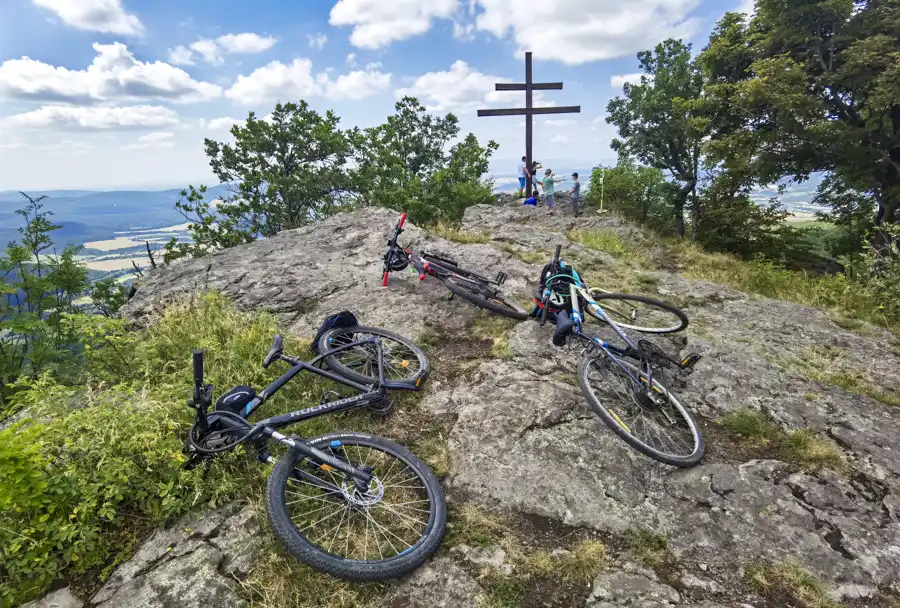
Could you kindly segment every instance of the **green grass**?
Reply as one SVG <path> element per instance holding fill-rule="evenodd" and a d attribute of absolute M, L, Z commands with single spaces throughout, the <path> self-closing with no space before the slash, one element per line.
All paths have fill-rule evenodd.
<path fill-rule="evenodd" d="M 377 606 L 377 601 L 384 593 L 387 587 L 386 583 L 355 583 L 344 581 L 314 571 L 300 562 L 295 557 L 285 554 L 277 543 L 270 541 L 260 553 L 254 556 L 254 567 L 246 581 L 238 581 L 240 595 L 257 608 L 319 608 L 327 603 L 328 608 L 367 608 Z"/>
<path fill-rule="evenodd" d="M 797 608 L 842 608 L 842 604 L 832 601 L 828 596 L 824 585 L 820 580 L 794 562 L 786 561 L 768 565 L 753 565 L 746 569 L 745 579 L 749 585 L 774 605 L 785 606 L 791 605 Z"/>
<path fill-rule="evenodd" d="M 832 440 L 808 429 L 802 429 L 784 432 L 769 420 L 763 413 L 751 410 L 742 410 L 729 414 L 718 422 L 723 430 L 746 448 L 766 449 L 782 460 L 804 469 L 813 471 L 825 468 L 843 473 L 847 465 L 843 450 Z"/>
<path fill-rule="evenodd" d="M 530 264 L 546 264 L 552 257 L 550 253 L 543 250 L 537 250 L 519 249 L 508 243 L 504 242 L 498 247 L 503 251 L 524 262 Z"/>
<path fill-rule="evenodd" d="M 677 260 L 681 272 L 687 277 L 723 284 L 744 292 L 806 305 L 830 312 L 835 316 L 844 318 L 842 325 L 848 328 L 855 327 L 853 321 L 872 323 L 896 332 L 900 329 L 900 309 L 894 301 L 885 301 L 884 296 L 874 293 L 843 275 L 830 275 L 814 277 L 802 272 L 784 269 L 773 263 L 764 261 L 745 261 L 730 255 L 705 251 L 699 247 L 682 241 L 666 240 L 665 244 L 671 255 Z"/>
<path fill-rule="evenodd" d="M 438 223 L 427 228 L 428 232 L 447 240 L 462 244 L 483 244 L 490 242 L 490 234 L 487 232 L 471 232 L 463 230 L 456 226 L 445 223 Z"/>
<path fill-rule="evenodd" d="M 469 330 L 474 337 L 493 341 L 490 353 L 491 357 L 499 359 L 511 359 L 514 355 L 509 346 L 509 334 L 517 321 L 494 314 L 480 313 L 469 323 Z"/>
<path fill-rule="evenodd" d="M 841 363 L 845 352 L 841 349 L 834 347 L 815 347 L 809 349 L 798 357 L 792 357 L 776 361 L 783 369 L 796 372 L 809 379 L 823 384 L 838 387 L 849 392 L 869 397 L 886 405 L 900 407 L 900 393 L 880 387 L 875 379 L 870 376 L 859 371 L 846 369 Z"/>
<path fill-rule="evenodd" d="M 656 572 L 661 573 L 671 570 L 675 567 L 676 559 L 668 549 L 667 540 L 664 536 L 649 530 L 636 528 L 628 531 L 624 536 L 625 547 L 643 564 Z"/>
<path fill-rule="evenodd" d="M 616 233 L 608 230 L 598 229 L 582 229 L 570 231 L 567 235 L 567 239 L 581 244 L 587 248 L 608 253 L 619 258 L 643 262 L 646 258 L 644 250 L 635 246 Z"/>
<path fill-rule="evenodd" d="M 206 350 L 205 380 L 215 386 L 215 396 L 240 383 L 262 388 L 287 369 L 280 363 L 264 371 L 260 365 L 278 328 L 272 314 L 249 314 L 238 311 L 225 296 L 202 293 L 172 304 L 148 330 L 134 334 L 115 327 L 104 336 L 107 346 L 89 353 L 86 384 L 76 387 L 60 386 L 47 375 L 20 387 L 17 406 L 30 412 L 27 424 L 0 431 L 0 540 L 5 549 L 0 555 L 0 604 L 24 602 L 41 594 L 57 579 L 75 579 L 87 594 L 100 582 L 93 573 L 106 572 L 133 551 L 143 534 L 186 513 L 238 499 L 259 499 L 264 493 L 265 469 L 241 449 L 218 457 L 206 468 L 184 469 L 183 445 L 193 412 L 184 404 L 192 391 L 191 354 L 194 347 Z M 375 432 L 411 446 L 441 475 L 450 471 L 445 428 L 417 406 L 420 394 L 397 394 L 394 414 L 386 420 L 363 410 L 320 417 L 291 427 L 291 432 L 306 437 L 341 429 Z M 272 416 L 318 403 L 324 391 L 344 388 L 306 372 L 296 376 L 264 406 L 263 416 Z M 272 556 L 271 575 L 259 572 L 272 586 L 285 585 L 283 593 L 299 598 L 300 588 L 290 581 L 271 582 L 280 571 L 306 582 L 311 574 L 295 575 L 304 568 L 286 569 L 281 561 Z M 285 334 L 285 352 L 304 358 L 309 357 L 308 344 Z M 27 539 L 10 531 L 30 530 Z M 358 592 L 341 586 L 347 598 Z M 269 605 L 287 605 L 274 600 Z"/>

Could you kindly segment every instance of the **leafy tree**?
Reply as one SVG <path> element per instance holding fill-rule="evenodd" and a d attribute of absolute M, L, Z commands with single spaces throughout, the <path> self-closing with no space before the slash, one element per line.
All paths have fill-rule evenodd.
<path fill-rule="evenodd" d="M 667 39 L 653 50 L 637 53 L 643 75 L 640 84 L 624 84 L 624 96 L 613 99 L 607 106 L 608 115 L 607 122 L 616 126 L 620 139 L 614 139 L 612 147 L 622 155 L 635 158 L 647 166 L 669 172 L 679 187 L 672 198 L 672 209 L 675 231 L 678 236 L 685 235 L 684 212 L 689 198 L 696 191 L 701 153 L 701 143 L 707 123 L 698 114 L 697 108 L 703 88 L 703 78 L 698 65 L 691 59 L 691 47 L 679 40 Z"/>
<path fill-rule="evenodd" d="M 472 133 L 451 146 L 459 134 L 458 120 L 452 113 L 442 117 L 430 114 L 415 98 L 405 97 L 395 105 L 395 112 L 384 124 L 356 133 L 357 165 L 355 176 L 359 200 L 362 205 L 386 207 L 407 212 L 411 220 L 421 223 L 440 221 L 458 222 L 467 207 L 488 201 L 491 195 L 491 184 L 480 178 L 487 172 L 489 159 L 498 146 L 492 140 L 483 148 Z"/>
<path fill-rule="evenodd" d="M 167 260 L 244 243 L 273 235 L 282 230 L 299 227 L 326 217 L 348 203 L 349 179 L 345 165 L 352 152 L 350 135 L 338 128 L 340 119 L 330 110 L 322 116 L 301 100 L 297 103 L 277 104 L 269 117 L 258 119 L 252 111 L 244 124 L 232 126 L 233 144 L 205 139 L 205 150 L 212 169 L 218 179 L 232 188 L 233 196 L 227 200 L 214 202 L 203 199 L 207 188 L 189 186 L 175 206 L 189 220 L 192 243 L 179 245 L 174 240 L 167 245 L 165 255 Z"/>
<path fill-rule="evenodd" d="M 737 159 L 762 183 L 771 183 L 786 176 L 802 180 L 814 171 L 832 172 L 849 187 L 871 192 L 876 203 L 873 221 L 876 226 L 897 221 L 900 202 L 900 46 L 900 13 L 897 0 L 757 0 L 756 15 L 749 21 L 733 14 L 726 16 L 713 34 L 703 62 L 716 86 L 709 90 L 710 96 L 730 108 L 733 123 L 711 146 L 720 159 Z M 878 230 L 875 237 L 885 242 L 887 232 Z"/>
<path fill-rule="evenodd" d="M 874 227 L 875 211 L 876 205 L 874 193 L 852 187 L 847 181 L 839 179 L 833 175 L 829 175 L 820 185 L 813 202 L 829 209 L 826 211 L 817 213 L 818 218 L 836 225 L 838 229 L 826 236 L 826 246 L 830 254 L 836 257 L 848 259 L 851 274 L 860 253 L 864 250 L 867 237 Z"/>
<path fill-rule="evenodd" d="M 626 157 L 622 157 L 616 166 L 596 169 L 592 172 L 589 190 L 585 200 L 598 205 L 602 190 L 606 207 L 642 224 L 665 233 L 672 233 L 674 224 L 670 201 L 673 187 L 667 182 L 661 169 L 638 165 Z"/>
<path fill-rule="evenodd" d="M 128 301 L 129 289 L 117 282 L 115 278 L 111 277 L 107 277 L 94 282 L 90 296 L 94 306 L 103 316 L 110 317 L 116 315 L 123 305 Z"/>
<path fill-rule="evenodd" d="M 23 375 L 34 375 L 51 366 L 61 366 L 71 361 L 73 344 L 77 343 L 75 327 L 69 316 L 76 312 L 75 301 L 89 286 L 87 267 L 76 258 L 82 247 L 66 246 L 60 254 L 50 253 L 53 243 L 51 233 L 61 227 L 51 221 L 52 211 L 42 209 L 44 196 L 34 198 L 22 193 L 27 202 L 23 208 L 15 212 L 23 218 L 24 224 L 20 229 L 21 242 L 9 242 L 4 256 L 0 258 L 0 343 L 0 402 L 5 401 L 9 393 L 7 386 Z"/>

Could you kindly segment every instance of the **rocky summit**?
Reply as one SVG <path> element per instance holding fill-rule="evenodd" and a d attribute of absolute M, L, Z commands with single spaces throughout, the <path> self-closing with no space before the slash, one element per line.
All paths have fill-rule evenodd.
<path fill-rule="evenodd" d="M 900 595 L 900 409 L 894 404 L 900 387 L 900 361 L 892 334 L 870 325 L 845 329 L 821 310 L 741 293 L 729 287 L 687 278 L 662 247 L 616 217 L 505 204 L 470 207 L 463 222 L 465 237 L 444 231 L 444 238 L 409 224 L 402 244 L 450 256 L 489 277 L 501 269 L 508 274 L 505 291 L 525 303 L 541 268 L 556 245 L 599 286 L 628 288 L 677 303 L 691 318 L 686 332 L 657 342 L 672 353 L 700 352 L 704 359 L 676 391 L 702 424 L 708 452 L 700 466 L 682 471 L 653 462 L 618 440 L 587 407 L 574 376 L 580 352 L 552 346 L 549 328 L 532 321 L 502 323 L 449 294 L 439 282 L 395 272 L 387 288 L 381 287 L 382 255 L 399 213 L 380 208 L 333 216 L 322 223 L 157 270 L 141 281 L 126 313 L 136 324 L 148 324 L 174 296 L 198 290 L 218 290 L 244 309 L 275 312 L 285 331 L 310 337 L 324 316 L 349 307 L 367 324 L 387 328 L 432 346 L 434 374 L 418 407 L 423 414 L 449 420 L 446 444 L 450 470 L 443 479 L 451 506 L 451 530 L 438 554 L 424 567 L 385 589 L 379 603 L 389 607 L 502 605 L 611 607 L 888 606 Z M 198 523 L 159 533 L 116 571 L 92 604 L 100 606 L 237 606 L 245 603 L 234 591 L 234 581 L 252 568 L 247 538 L 269 534 L 265 525 L 249 534 L 246 512 L 237 508 L 211 512 Z M 572 538 L 604 543 L 603 568 L 589 580 L 529 586 L 531 561 L 519 558 L 533 546 L 561 569 L 578 549 Z M 577 231 L 589 231 L 633 244 L 638 256 L 592 249 L 578 242 Z M 743 416 L 770 424 L 756 441 L 733 434 L 727 421 Z M 473 539 L 464 530 L 473 509 L 505 529 Z M 492 603 L 491 580 L 520 581 L 513 603 Z M 203 581 L 199 592 L 179 593 L 189 581 Z"/>

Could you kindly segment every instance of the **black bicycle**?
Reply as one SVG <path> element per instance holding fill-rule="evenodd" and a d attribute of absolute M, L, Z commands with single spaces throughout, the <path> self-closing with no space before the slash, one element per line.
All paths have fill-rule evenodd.
<path fill-rule="evenodd" d="M 421 565 L 438 548 L 445 531 L 447 510 L 440 484 L 429 468 L 405 448 L 386 439 L 364 433 L 337 432 L 310 439 L 284 436 L 275 429 L 326 414 L 367 406 L 382 412 L 391 389 L 416 390 L 429 371 L 426 355 L 410 341 L 384 330 L 362 327 L 340 327 L 324 332 L 318 344 L 320 354 L 307 363 L 284 354 L 282 336 L 276 335 L 271 349 L 262 364 L 265 369 L 277 360 L 289 363 L 290 369 L 259 393 L 249 386 L 238 386 L 220 396 L 211 412 L 213 386 L 204 384 L 203 351 L 193 351 L 194 394 L 188 405 L 196 409 L 196 419 L 188 438 L 189 449 L 204 459 L 243 445 L 255 451 L 259 461 L 276 464 L 267 484 L 267 512 L 273 531 L 288 552 L 314 569 L 347 580 L 361 581 L 397 578 Z M 358 391 L 356 395 L 331 401 L 250 424 L 247 418 L 296 375 L 306 370 Z M 278 461 L 265 449 L 271 439 L 290 447 Z"/>
<path fill-rule="evenodd" d="M 660 462 L 679 467 L 690 467 L 700 463 L 704 453 L 704 445 L 699 426 L 677 397 L 654 377 L 654 371 L 668 368 L 689 374 L 700 359 L 700 354 L 693 353 L 681 360 L 671 357 L 649 340 L 633 341 L 591 296 L 578 273 L 559 258 L 562 247 L 558 246 L 547 270 L 538 307 L 542 326 L 546 321 L 554 299 L 561 306 L 555 312 L 556 322 L 553 344 L 563 346 L 572 338 L 579 340 L 583 348 L 578 374 L 580 387 L 589 405 L 616 435 L 638 451 Z M 596 318 L 608 324 L 623 342 L 624 346 L 613 345 L 597 336 L 587 336 L 582 329 L 582 308 L 588 308 Z M 670 304 L 641 296 L 631 296 L 640 299 L 688 323 L 684 313 Z"/>
<path fill-rule="evenodd" d="M 398 244 L 398 237 L 402 232 L 407 215 L 403 212 L 388 243 L 388 249 L 385 254 L 382 286 L 387 287 L 390 272 L 406 270 L 408 267 L 418 273 L 420 281 L 424 281 L 427 276 L 432 276 L 443 282 L 451 293 L 451 297 L 457 295 L 479 307 L 516 320 L 525 320 L 528 316 L 527 312 L 515 302 L 504 297 L 499 288 L 506 282 L 507 275 L 500 271 L 494 281 L 473 272 L 460 268 L 458 262 L 451 259 L 424 252 L 419 254 Z"/>

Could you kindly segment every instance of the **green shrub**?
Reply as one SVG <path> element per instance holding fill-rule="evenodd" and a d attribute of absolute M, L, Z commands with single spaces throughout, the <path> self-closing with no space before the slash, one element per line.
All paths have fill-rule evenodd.
<path fill-rule="evenodd" d="M 116 555 L 134 547 L 136 523 L 144 529 L 165 523 L 192 509 L 261 490 L 264 471 L 238 455 L 220 457 L 203 476 L 201 468 L 186 470 L 182 448 L 193 416 L 185 404 L 191 390 L 190 352 L 196 347 L 207 349 L 206 379 L 215 385 L 217 395 L 239 383 L 262 387 L 280 374 L 278 369 L 262 370 L 261 363 L 277 327 L 272 315 L 240 313 L 223 295 L 205 294 L 174 303 L 150 329 L 140 334 L 127 333 L 119 320 L 101 318 L 79 319 L 80 329 L 87 338 L 85 384 L 73 388 L 58 384 L 49 372 L 33 379 L 20 379 L 15 388 L 14 405 L 22 420 L 0 431 L 0 608 L 20 603 L 42 594 L 55 580 L 108 566 Z M 269 412 L 292 410 L 318 401 L 326 383 L 304 373 L 277 395 Z M 309 422 L 305 432 L 332 430 L 336 416 Z M 305 356 L 306 346 L 287 338 L 288 351 Z"/>

